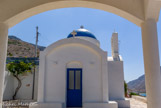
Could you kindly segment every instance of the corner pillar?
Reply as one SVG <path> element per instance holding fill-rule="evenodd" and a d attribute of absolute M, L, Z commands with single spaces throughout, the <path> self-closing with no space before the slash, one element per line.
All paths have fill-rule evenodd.
<path fill-rule="evenodd" d="M 161 81 L 160 64 L 159 54 L 158 41 L 157 28 L 157 24 L 155 20 L 153 19 L 149 19 L 144 22 L 143 22 L 141 26 L 142 28 L 142 33 L 143 51 L 144 59 L 145 77 L 146 86 L 147 100 L 147 104 L 148 108 L 161 108 Z"/>
<path fill-rule="evenodd" d="M 6 59 L 7 51 L 8 37 L 8 26 L 4 23 L 0 23 L 0 108 L 2 108 L 3 94 L 4 80 L 5 76 L 4 78 L 5 72 Z"/>

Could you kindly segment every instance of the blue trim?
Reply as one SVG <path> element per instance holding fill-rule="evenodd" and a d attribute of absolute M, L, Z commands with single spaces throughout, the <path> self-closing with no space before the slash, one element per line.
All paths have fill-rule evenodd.
<path fill-rule="evenodd" d="M 7 57 L 6 63 L 9 64 L 7 63 L 13 62 L 24 61 L 26 63 L 34 63 L 35 65 L 39 65 L 39 58 L 35 57 Z"/>
<path fill-rule="evenodd" d="M 75 30 L 77 31 L 74 31 L 78 33 L 74 36 L 78 37 L 80 36 L 81 37 L 88 37 L 96 39 L 96 37 L 91 33 L 87 31 L 83 31 Z M 73 37 L 73 35 L 70 33 L 67 38 L 69 38 Z"/>

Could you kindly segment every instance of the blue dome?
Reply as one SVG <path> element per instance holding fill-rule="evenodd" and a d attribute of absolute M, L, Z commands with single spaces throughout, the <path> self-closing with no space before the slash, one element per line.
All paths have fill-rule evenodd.
<path fill-rule="evenodd" d="M 83 28 L 76 30 L 73 31 L 76 32 L 75 35 L 76 33 L 75 37 L 89 37 L 95 39 L 97 38 L 92 34 L 92 33 L 87 30 Z M 73 33 L 72 35 L 73 32 L 69 34 L 67 38 L 69 38 L 73 37 Z"/>

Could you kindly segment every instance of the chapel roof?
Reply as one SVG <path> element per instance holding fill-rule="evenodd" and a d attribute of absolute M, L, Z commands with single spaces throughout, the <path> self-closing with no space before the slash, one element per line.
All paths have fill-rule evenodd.
<path fill-rule="evenodd" d="M 81 26 L 80 29 L 75 30 L 69 34 L 67 38 L 76 37 L 89 37 L 95 39 L 96 39 L 95 35 L 91 33 L 91 32 L 86 29 L 83 28 L 85 27 Z"/>

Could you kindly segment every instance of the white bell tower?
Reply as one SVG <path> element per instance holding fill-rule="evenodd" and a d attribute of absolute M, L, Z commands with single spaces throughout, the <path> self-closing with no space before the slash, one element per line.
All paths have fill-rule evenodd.
<path fill-rule="evenodd" d="M 119 61 L 120 60 L 119 56 L 119 52 L 118 39 L 118 33 L 114 32 L 112 35 L 111 42 L 112 56 L 114 60 L 115 61 Z"/>

